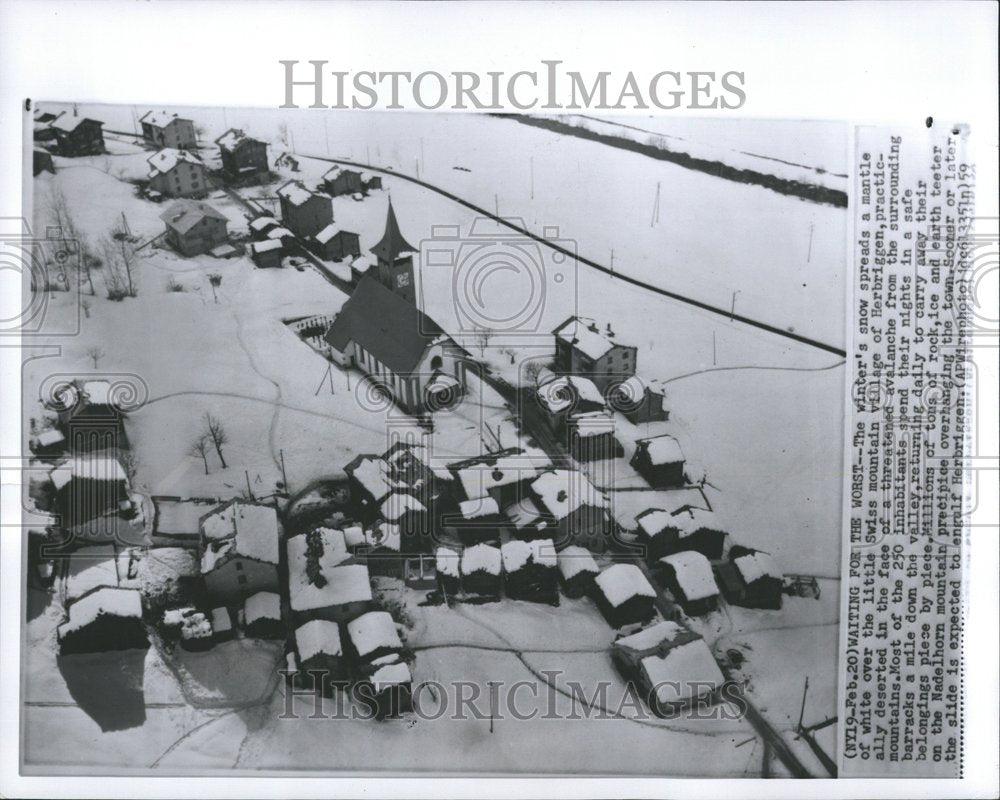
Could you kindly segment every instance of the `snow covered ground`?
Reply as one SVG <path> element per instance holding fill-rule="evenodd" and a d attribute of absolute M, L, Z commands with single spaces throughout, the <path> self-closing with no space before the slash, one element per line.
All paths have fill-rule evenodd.
<path fill-rule="evenodd" d="M 591 258 L 634 276 L 841 345 L 844 211 L 725 181 L 627 153 L 500 120 L 442 115 L 283 115 L 273 111 L 190 109 L 209 141 L 234 124 L 271 142 L 271 159 L 284 149 L 360 160 L 417 175 L 484 207 L 522 217 L 532 230 L 555 224 Z M 36 403 L 39 387 L 50 374 L 134 373 L 145 382 L 149 400 L 129 418 L 128 431 L 138 460 L 135 489 L 145 495 L 218 496 L 272 492 L 284 466 L 291 491 L 340 472 L 356 454 L 384 450 L 387 430 L 413 421 L 357 400 L 358 376 L 332 367 L 284 326 L 283 319 L 336 312 L 347 297 L 314 270 L 256 270 L 248 259 L 181 258 L 163 249 L 147 248 L 136 270 L 138 296 L 118 302 L 105 299 L 99 276 L 79 333 L 24 366 L 25 397 Z M 785 570 L 836 577 L 839 562 L 841 429 L 844 373 L 837 357 L 654 295 L 580 265 L 568 291 L 549 292 L 534 336 L 485 347 L 484 359 L 512 381 L 528 359 L 546 360 L 552 349 L 550 330 L 576 312 L 613 324 L 620 341 L 637 345 L 640 375 L 666 381 L 675 429 L 684 437 L 686 454 L 706 467 L 716 514 L 738 541 L 771 551 Z M 259 705 L 229 710 L 192 706 L 192 697 L 221 702 L 210 687 L 200 694 L 161 661 L 155 648 L 126 666 L 143 677 L 145 708 L 140 730 L 102 730 L 80 706 L 54 656 L 54 627 L 62 616 L 59 602 L 35 598 L 42 610 L 28 622 L 25 723 L 27 762 L 170 768 L 214 767 L 412 770 L 418 762 L 426 769 L 627 772 L 650 774 L 752 774 L 760 768 L 738 744 L 754 735 L 746 722 L 640 722 L 618 718 L 581 724 L 606 726 L 617 746 L 608 749 L 602 728 L 582 735 L 579 721 L 500 721 L 491 735 L 483 721 L 282 721 L 283 685 Z M 416 680 L 516 681 L 550 668 L 621 686 L 607 656 L 610 631 L 589 601 L 565 601 L 559 609 L 513 602 L 461 609 L 411 607 Z M 740 612 L 705 623 L 706 639 L 747 648 L 746 678 L 779 728 L 795 720 L 801 698 L 797 675 L 810 676 L 816 715 L 833 713 L 838 586 L 830 580 L 820 602 L 791 598 L 782 612 Z M 109 138 L 110 156 L 55 161 L 58 172 L 35 180 L 35 230 L 45 229 L 47 199 L 55 186 L 64 193 L 81 230 L 94 243 L 124 215 L 142 242 L 162 232 L 161 206 L 138 198 L 126 180 L 144 175 L 147 150 Z M 386 177 L 383 190 L 361 201 L 334 199 L 336 223 L 360 234 L 363 250 L 381 238 L 390 192 L 403 233 L 417 247 L 441 224 L 468 230 L 475 214 L 450 200 L 399 178 Z M 483 420 L 500 427 L 506 447 L 519 441 L 498 394 L 475 380 L 459 409 L 436 416 L 435 455 L 458 458 L 478 454 Z M 451 271 L 422 271 L 424 308 L 449 330 L 456 310 Z M 207 412 L 226 422 L 225 467 L 210 453 L 208 471 L 189 447 Z M 133 130 L 129 107 L 80 107 L 115 130 Z M 230 231 L 246 230 L 240 207 L 227 197 L 209 200 L 231 220 Z M 57 291 L 49 297 L 51 320 L 75 313 L 75 298 Z M 314 185 L 331 164 L 303 157 L 299 177 Z M 516 304 L 516 284 L 491 284 L 489 295 Z M 218 676 L 196 656 L 188 664 L 211 684 Z M 659 223 L 649 225 L 656 183 L 662 184 Z M 840 171 L 827 148 L 811 162 Z M 87 352 L 95 343 L 105 351 L 96 370 Z M 275 654 L 262 651 L 245 660 L 260 666 Z M 222 275 L 215 301 L 207 274 Z M 554 265 L 552 250 L 540 248 L 542 263 Z"/>

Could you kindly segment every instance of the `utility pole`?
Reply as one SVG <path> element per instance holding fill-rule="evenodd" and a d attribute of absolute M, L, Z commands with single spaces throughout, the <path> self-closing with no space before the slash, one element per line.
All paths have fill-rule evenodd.
<path fill-rule="evenodd" d="M 807 263 L 811 262 L 811 250 L 813 238 L 814 227 L 814 223 L 810 222 L 810 229 L 808 249 L 807 258 Z"/>
<path fill-rule="evenodd" d="M 280 462 L 282 474 L 283 484 L 286 492 L 288 488 L 288 484 L 285 463 L 283 455 L 283 449 L 279 449 Z"/>
<path fill-rule="evenodd" d="M 494 731 L 494 719 L 496 711 L 496 691 L 495 691 L 497 684 L 495 681 L 489 681 L 488 684 L 490 688 L 490 728 L 489 728 L 491 735 Z"/>
<path fill-rule="evenodd" d="M 713 335 L 712 339 L 713 347 L 713 366 L 717 366 L 717 361 L 716 354 L 717 356 L 716 343 L 716 332 L 713 328 Z"/>
<path fill-rule="evenodd" d="M 610 270 L 613 277 L 614 271 L 614 250 L 612 247 L 610 255 Z"/>
<path fill-rule="evenodd" d="M 733 320 L 735 309 L 736 296 L 740 293 L 740 290 L 735 290 L 732 295 L 731 314 L 731 321 Z"/>
<path fill-rule="evenodd" d="M 801 734 L 803 723 L 805 706 L 806 704 L 806 698 L 809 686 L 809 679 L 807 675 L 805 680 L 800 711 L 800 715 L 796 732 Z"/>
<path fill-rule="evenodd" d="M 652 227 L 659 222 L 660 192 L 661 183 L 658 180 L 657 184 L 651 219 L 651 227 Z"/>
<path fill-rule="evenodd" d="M 248 470 L 245 469 L 245 475 L 248 493 L 251 500 L 255 500 L 256 499 L 252 491 L 251 484 L 249 477 Z"/>
<path fill-rule="evenodd" d="M 495 214 L 498 218 L 499 216 L 499 211 L 498 194 L 495 193 Z"/>

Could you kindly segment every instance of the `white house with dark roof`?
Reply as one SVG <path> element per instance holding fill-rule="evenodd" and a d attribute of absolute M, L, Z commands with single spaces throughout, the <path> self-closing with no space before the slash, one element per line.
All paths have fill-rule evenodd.
<path fill-rule="evenodd" d="M 281 527 L 274 507 L 238 500 L 232 500 L 206 515 L 201 520 L 202 545 L 201 550 L 201 573 L 210 595 L 228 605 L 237 605 L 246 598 L 261 591 L 277 592 L 279 588 L 278 571 Z"/>
<path fill-rule="evenodd" d="M 148 175 L 150 189 L 165 195 L 175 197 L 197 197 L 204 196 L 210 188 L 207 181 L 207 170 L 201 159 L 189 150 L 170 148 L 164 148 L 146 160 L 150 167 Z"/>
<path fill-rule="evenodd" d="M 160 216 L 166 226 L 166 242 L 184 256 L 193 256 L 208 252 L 228 240 L 228 218 L 207 203 L 183 198 L 171 204 Z"/>
<path fill-rule="evenodd" d="M 193 121 L 182 117 L 176 113 L 163 110 L 150 110 L 140 117 L 139 122 L 145 143 L 153 147 L 160 148 L 166 147 L 180 149 L 196 148 L 197 144 L 197 137 Z"/>

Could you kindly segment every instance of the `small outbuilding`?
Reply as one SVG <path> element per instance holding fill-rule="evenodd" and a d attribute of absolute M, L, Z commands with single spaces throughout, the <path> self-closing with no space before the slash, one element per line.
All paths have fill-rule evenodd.
<path fill-rule="evenodd" d="M 618 563 L 610 566 L 595 577 L 596 594 L 595 599 L 598 607 L 612 628 L 620 628 L 626 625 L 643 623 L 655 617 L 655 608 L 654 603 L 657 593 L 637 565 L 626 563 Z"/>
<path fill-rule="evenodd" d="M 296 668 L 295 677 L 297 683 L 304 688 L 315 690 L 330 697 L 337 685 L 345 685 L 349 676 L 349 672 L 343 650 L 339 626 L 332 621 L 316 619 L 304 623 L 295 630 L 294 639 L 295 664 Z"/>
<path fill-rule="evenodd" d="M 501 546 L 506 596 L 511 599 L 542 603 L 555 606 L 559 604 L 557 558 L 554 542 L 548 539 L 536 539 L 531 541 L 511 540 Z"/>
<path fill-rule="evenodd" d="M 258 268 L 279 268 L 282 264 L 283 246 L 280 239 L 265 239 L 267 240 L 249 243 L 249 250 L 251 259 Z"/>
<path fill-rule="evenodd" d="M 684 551 L 663 557 L 657 563 L 663 584 L 687 615 L 696 616 L 709 613 L 717 608 L 719 590 L 714 577 L 711 562 L 702 554 L 695 551 Z"/>
<path fill-rule="evenodd" d="M 630 462 L 631 466 L 654 488 L 666 488 L 683 486 L 685 482 L 684 467 L 684 455 L 680 445 L 676 438 L 667 434 L 636 440 L 636 449 Z"/>
<path fill-rule="evenodd" d="M 340 261 L 346 258 L 353 258 L 360 255 L 360 242 L 358 233 L 343 230 L 331 223 L 314 235 L 313 248 L 323 259 Z"/>
<path fill-rule="evenodd" d="M 591 595 L 595 587 L 594 581 L 600 570 L 590 551 L 580 546 L 570 545 L 558 553 L 558 565 L 563 592 L 570 598 L 577 598 Z"/>
<path fill-rule="evenodd" d="M 280 596 L 276 592 L 262 591 L 252 595 L 245 600 L 243 608 L 244 630 L 245 634 L 250 637 L 264 639 L 284 639 L 285 631 L 282 621 Z"/>
<path fill-rule="evenodd" d="M 446 598 L 456 595 L 460 588 L 460 554 L 451 548 L 442 546 L 437 549 L 435 555 L 435 569 L 438 585 Z"/>
<path fill-rule="evenodd" d="M 478 595 L 485 598 L 499 599 L 501 592 L 502 555 L 500 549 L 487 544 L 483 543 L 468 547 L 463 550 L 461 562 L 462 588 L 466 594 Z"/>
<path fill-rule="evenodd" d="M 97 652 L 138 648 L 148 648 L 149 642 L 142 620 L 142 606 L 140 594 L 137 590 L 108 587 L 95 588 L 72 603 L 67 610 L 68 619 L 57 627 L 57 635 L 61 654 Z"/>
<path fill-rule="evenodd" d="M 782 608 L 784 577 L 773 557 L 764 552 L 734 545 L 730 552 L 730 561 L 719 565 L 716 569 L 716 574 L 726 600 L 732 604 L 750 608 L 769 609 L 776 610 Z"/>
<path fill-rule="evenodd" d="M 403 644 L 399 636 L 395 621 L 387 611 L 370 611 L 347 623 L 346 629 L 355 668 L 361 673 L 370 673 L 377 661 L 387 656 L 402 656 L 404 652 Z"/>

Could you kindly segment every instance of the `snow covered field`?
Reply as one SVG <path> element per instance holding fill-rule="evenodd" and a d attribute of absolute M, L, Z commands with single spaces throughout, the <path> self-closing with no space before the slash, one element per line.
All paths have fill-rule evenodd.
<path fill-rule="evenodd" d="M 522 218 L 532 231 L 554 224 L 592 258 L 627 274 L 843 346 L 844 212 L 502 120 L 444 115 L 322 115 L 236 109 L 190 109 L 210 141 L 234 124 L 271 142 L 270 158 L 285 150 L 357 160 L 417 175 L 484 207 Z M 268 495 L 280 479 L 282 454 L 291 491 L 335 475 L 357 454 L 384 450 L 387 428 L 409 423 L 401 414 L 358 402 L 358 374 L 333 369 L 283 324 L 289 318 L 336 313 L 347 297 L 313 269 L 256 270 L 248 259 L 181 258 L 167 250 L 148 248 L 137 269 L 138 296 L 117 302 L 106 299 L 99 280 L 79 336 L 52 340 L 57 347 L 24 367 L 24 396 L 36 403 L 40 386 L 50 374 L 134 373 L 143 379 L 149 398 L 127 423 L 138 463 L 134 488 L 142 494 L 231 497 L 246 490 Z M 171 672 L 154 649 L 128 665 L 144 684 L 145 710 L 140 729 L 102 731 L 78 705 L 55 660 L 54 632 L 62 607 L 35 597 L 44 608 L 28 623 L 25 724 L 27 763 L 173 768 L 415 769 L 448 770 L 740 775 L 760 770 L 740 742 L 754 736 L 747 722 L 608 721 L 500 721 L 491 735 L 483 721 L 282 721 L 284 687 L 239 710 L 191 703 L 190 681 Z M 570 291 L 549 292 L 535 336 L 486 347 L 483 358 L 513 382 L 523 362 L 552 354 L 551 329 L 576 312 L 613 324 L 619 340 L 638 347 L 639 374 L 666 382 L 673 418 L 690 457 L 706 467 L 716 516 L 740 541 L 772 552 L 784 570 L 836 578 L 839 562 L 843 366 L 837 357 L 655 295 L 580 265 Z M 586 682 L 618 680 L 607 655 L 611 632 L 589 601 L 565 601 L 558 610 L 511 601 L 479 607 L 417 609 L 410 597 L 416 680 L 518 681 L 553 668 Z M 791 597 L 782 612 L 740 612 L 705 625 L 708 641 L 745 646 L 751 691 L 781 730 L 794 723 L 807 674 L 817 715 L 833 714 L 838 588 L 830 579 L 819 602 Z M 84 234 L 95 242 L 124 216 L 142 242 L 162 232 L 162 206 L 137 198 L 126 180 L 144 175 L 147 150 L 109 138 L 110 156 L 56 160 L 57 172 L 34 181 L 35 229 L 44 230 L 46 199 L 59 187 Z M 370 248 L 382 235 L 389 194 L 406 238 L 417 247 L 441 224 L 469 230 L 472 211 L 403 179 L 386 177 L 383 190 L 361 201 L 334 199 L 335 220 Z M 482 420 L 502 427 L 505 446 L 520 443 L 509 414 L 494 391 L 476 381 L 458 410 L 437 416 L 435 455 L 457 458 L 479 453 Z M 425 310 L 449 330 L 456 311 L 451 272 L 426 269 L 421 276 Z M 189 447 L 205 412 L 226 420 L 225 469 L 211 453 L 208 473 Z M 80 107 L 112 129 L 133 130 L 129 107 Z M 208 200 L 230 219 L 230 231 L 246 231 L 241 208 L 228 197 Z M 75 313 L 75 297 L 56 291 L 48 296 L 51 320 Z M 303 157 L 299 176 L 312 186 L 332 164 Z M 490 295 L 517 302 L 515 285 L 490 286 Z M 829 144 L 812 162 L 839 171 Z M 662 187 L 659 223 L 649 225 L 656 183 Z M 249 654 L 261 673 L 275 653 Z M 105 351 L 96 370 L 87 351 L 96 344 Z M 222 275 L 215 301 L 207 274 Z"/>

